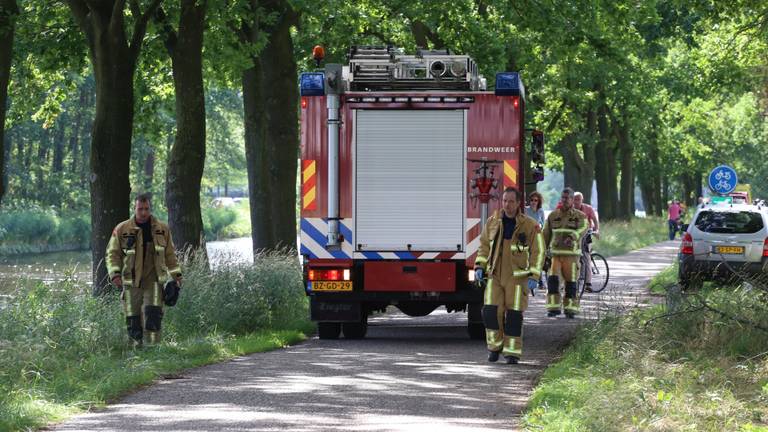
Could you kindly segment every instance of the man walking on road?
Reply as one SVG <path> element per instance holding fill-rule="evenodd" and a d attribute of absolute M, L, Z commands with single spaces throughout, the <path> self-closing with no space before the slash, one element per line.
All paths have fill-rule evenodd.
<path fill-rule="evenodd" d="M 489 276 L 485 288 L 482 312 L 483 322 L 486 328 L 486 341 L 489 352 L 488 361 L 493 362 L 498 360 L 501 353 L 509 364 L 517 364 L 522 353 L 522 336 L 523 314 L 527 307 L 529 291 L 534 294 L 540 277 L 544 260 L 544 242 L 537 222 L 521 212 L 522 195 L 516 188 L 507 187 L 502 196 L 502 209 L 495 212 L 487 221 L 481 236 L 478 254 L 475 264 L 475 277 L 478 282 L 483 280 L 487 272 Z"/>
<path fill-rule="evenodd" d="M 677 232 L 680 218 L 682 212 L 682 208 L 678 200 L 675 199 L 669 204 L 668 209 L 668 220 L 669 236 L 669 240 L 674 240 Z"/>
<path fill-rule="evenodd" d="M 588 223 L 588 227 L 591 232 L 588 232 L 585 241 L 587 243 L 583 249 L 581 260 L 581 264 L 585 267 L 585 273 L 584 290 L 587 292 L 592 292 L 591 286 L 592 276 L 590 251 L 591 235 L 599 239 L 599 221 L 597 213 L 592 206 L 583 202 L 583 194 L 577 190 L 574 195 L 574 208 L 585 214 Z"/>
<path fill-rule="evenodd" d="M 579 271 L 579 262 L 582 254 L 581 247 L 581 242 L 588 226 L 586 215 L 573 207 L 574 197 L 574 191 L 568 187 L 562 191 L 560 206 L 549 214 L 543 230 L 544 240 L 552 256 L 552 262 L 547 283 L 548 287 L 547 304 L 548 316 L 553 317 L 559 315 L 562 307 L 567 318 L 574 318 L 579 311 L 579 302 L 577 290 L 577 283 Z M 559 275 L 565 280 L 565 299 L 561 302 L 559 283 Z"/>
<path fill-rule="evenodd" d="M 182 275 L 175 254 L 175 250 L 168 226 L 151 215 L 151 198 L 147 193 L 136 196 L 134 217 L 119 224 L 114 229 L 107 248 L 107 265 L 109 274 L 113 284 L 122 289 L 121 298 L 126 318 L 127 330 L 133 346 L 140 347 L 145 339 L 149 345 L 159 343 L 163 308 L 163 291 L 162 284 L 167 277 L 175 279 L 177 284 L 181 287 Z"/>

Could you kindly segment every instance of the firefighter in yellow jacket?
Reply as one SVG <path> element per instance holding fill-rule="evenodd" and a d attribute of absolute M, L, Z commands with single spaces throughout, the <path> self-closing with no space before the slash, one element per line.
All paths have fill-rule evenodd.
<path fill-rule="evenodd" d="M 147 193 L 136 196 L 134 217 L 117 225 L 113 231 L 107 249 L 107 267 L 112 283 L 122 289 L 121 298 L 125 314 L 128 333 L 134 346 L 141 346 L 144 339 L 150 344 L 159 343 L 163 308 L 163 283 L 169 278 L 175 278 L 180 287 L 182 278 L 169 228 L 151 214 L 151 198 Z"/>
<path fill-rule="evenodd" d="M 574 318 L 579 311 L 579 301 L 577 289 L 577 282 L 579 274 L 580 258 L 582 254 L 582 241 L 588 226 L 586 215 L 573 207 L 574 197 L 574 191 L 570 188 L 565 188 L 562 192 L 560 206 L 549 214 L 543 229 L 544 240 L 551 254 L 552 261 L 547 282 L 548 290 L 546 306 L 550 317 L 558 316 L 563 308 L 567 318 Z M 559 275 L 565 280 L 565 298 L 561 300 Z"/>
<path fill-rule="evenodd" d="M 517 364 L 522 352 L 522 336 L 523 314 L 528 304 L 528 291 L 534 292 L 540 278 L 544 259 L 545 248 L 543 239 L 537 222 L 520 211 L 521 195 L 516 188 L 507 187 L 502 196 L 502 209 L 496 212 L 487 220 L 480 239 L 480 245 L 475 265 L 475 281 L 481 281 L 487 275 L 482 312 L 483 322 L 486 328 L 486 341 L 489 352 L 488 361 L 495 362 L 502 353 L 508 364 Z"/>

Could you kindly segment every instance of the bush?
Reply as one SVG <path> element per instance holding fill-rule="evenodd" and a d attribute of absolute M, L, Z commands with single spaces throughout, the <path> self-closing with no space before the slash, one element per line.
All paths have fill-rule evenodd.
<path fill-rule="evenodd" d="M 31 252 L 39 252 L 69 249 L 85 249 L 89 247 L 91 231 L 90 222 L 90 216 L 87 210 L 83 212 L 72 212 L 62 215 L 52 208 L 45 208 L 37 206 L 30 206 L 26 207 L 5 207 L 0 212 L 0 254 L 7 254 Z"/>
<path fill-rule="evenodd" d="M 235 222 L 237 218 L 237 214 L 236 210 L 230 207 L 208 207 L 203 209 L 203 223 L 206 240 L 216 240 L 221 238 L 224 230 Z"/>

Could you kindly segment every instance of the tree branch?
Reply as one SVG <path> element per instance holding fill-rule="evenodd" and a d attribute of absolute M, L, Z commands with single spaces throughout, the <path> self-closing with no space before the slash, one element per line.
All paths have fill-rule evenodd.
<path fill-rule="evenodd" d="M 138 58 L 144 36 L 146 32 L 147 24 L 150 18 L 155 12 L 162 2 L 162 0 L 153 0 L 153 1 L 144 13 L 144 14 L 139 17 L 134 25 L 134 29 L 131 43 L 129 47 L 134 61 Z M 126 0 L 118 0 L 123 2 Z"/>
<path fill-rule="evenodd" d="M 173 59 L 178 39 L 177 35 L 170 23 L 166 14 L 163 8 L 159 7 L 154 15 L 154 20 L 160 27 L 160 32 L 163 39 L 164 45 L 169 54 L 169 56 Z"/>

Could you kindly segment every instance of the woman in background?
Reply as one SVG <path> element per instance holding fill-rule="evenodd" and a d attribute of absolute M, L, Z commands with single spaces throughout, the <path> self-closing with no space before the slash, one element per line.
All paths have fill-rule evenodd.
<path fill-rule="evenodd" d="M 525 214 L 538 222 L 540 228 L 544 226 L 545 216 L 544 211 L 542 207 L 543 203 L 543 197 L 538 191 L 534 191 L 529 194 L 529 206 L 525 207 Z"/>

